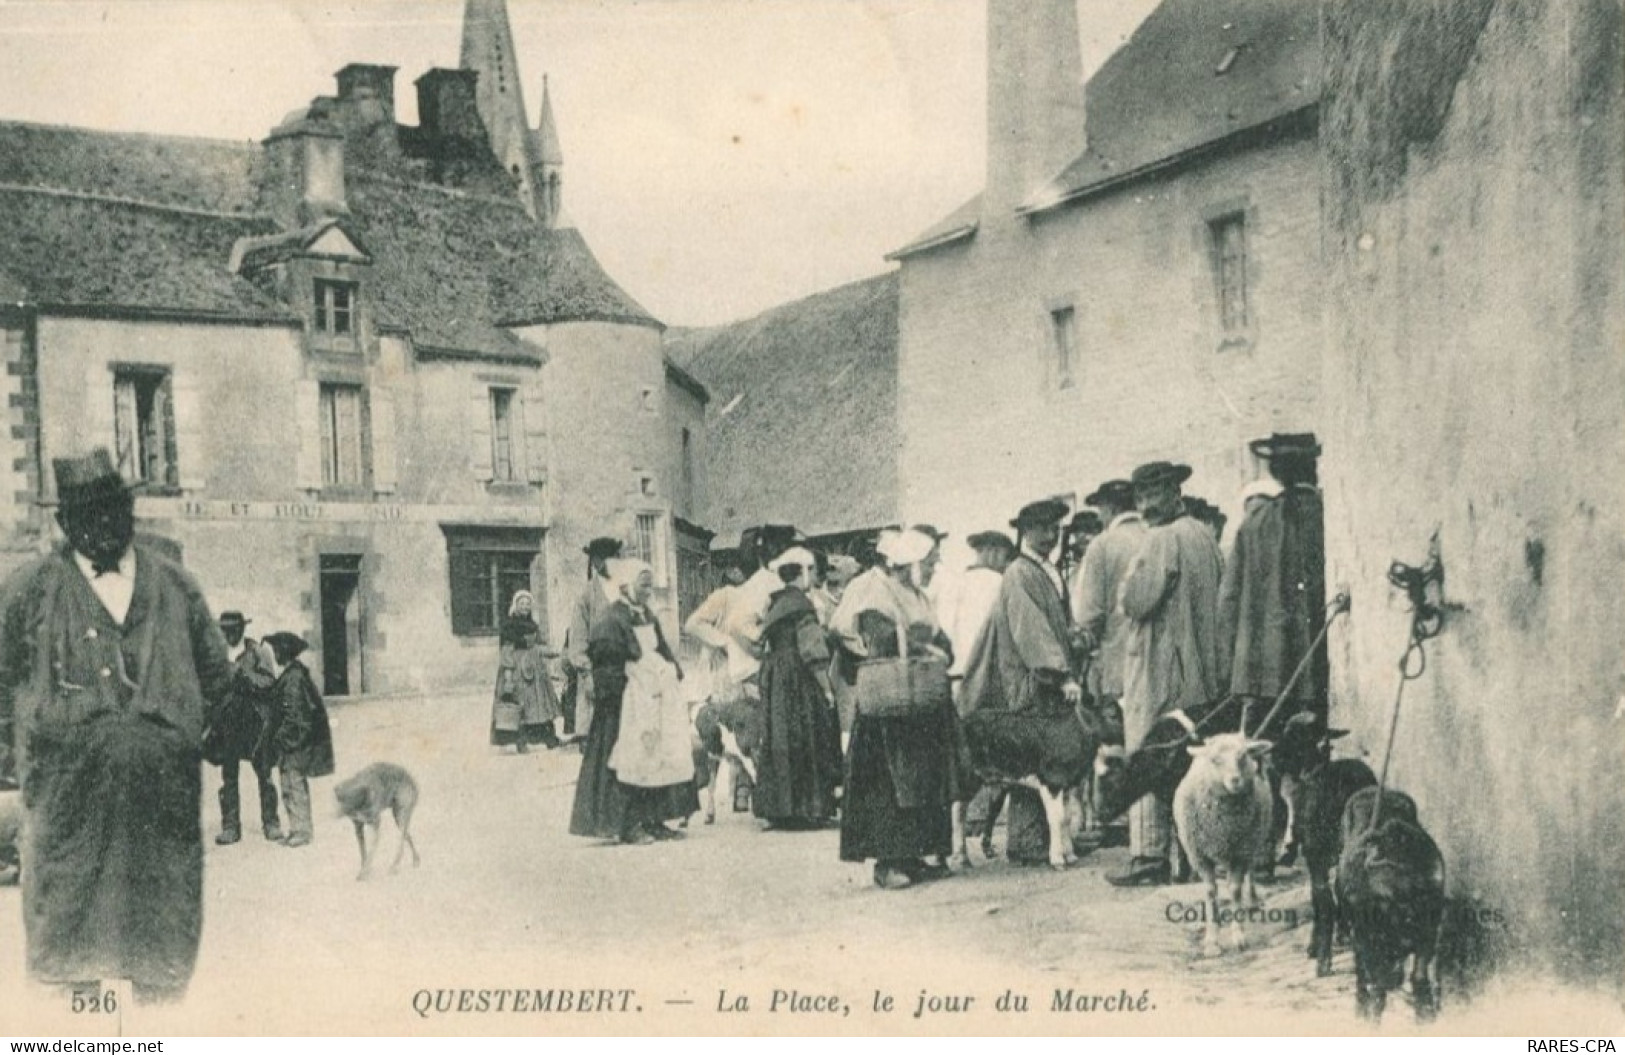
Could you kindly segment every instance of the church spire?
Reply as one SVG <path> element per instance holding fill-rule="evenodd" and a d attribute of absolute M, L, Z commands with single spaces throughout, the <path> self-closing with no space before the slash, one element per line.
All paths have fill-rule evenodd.
<path fill-rule="evenodd" d="M 505 0 L 465 0 L 460 66 L 477 73 L 476 105 L 490 137 L 493 153 L 514 180 L 521 201 L 533 212 L 537 193 L 530 156 L 532 133 L 528 126 L 520 79 L 520 73 Z"/>
<path fill-rule="evenodd" d="M 541 108 L 538 127 L 531 133 L 534 152 L 532 164 L 532 177 L 535 188 L 535 215 L 544 226 L 551 227 L 557 226 L 562 206 L 562 177 L 563 157 L 552 107 L 547 77 L 544 73 Z"/>

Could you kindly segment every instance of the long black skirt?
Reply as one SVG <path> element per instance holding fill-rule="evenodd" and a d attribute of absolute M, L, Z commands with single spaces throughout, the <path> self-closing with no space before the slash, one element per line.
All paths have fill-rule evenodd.
<path fill-rule="evenodd" d="M 840 732 L 838 716 L 807 666 L 789 650 L 771 653 L 761 669 L 762 714 L 764 719 L 764 734 L 755 754 L 757 781 L 752 796 L 753 811 L 758 818 L 773 822 L 822 822 L 836 815 L 834 790 L 841 778 Z"/>
<path fill-rule="evenodd" d="M 184 993 L 194 969 L 202 928 L 201 750 L 179 732 L 152 719 L 129 714 L 112 714 L 30 738 L 31 767 L 24 790 L 30 821 L 23 883 L 28 969 L 35 978 L 48 982 L 129 978 L 142 999 L 176 999 Z"/>
<path fill-rule="evenodd" d="M 582 762 L 576 786 L 569 831 L 572 835 L 610 839 L 622 838 L 636 824 L 686 818 L 699 810 L 698 792 L 693 781 L 652 789 L 633 789 L 620 782 L 609 765 L 609 759 L 620 734 L 622 702 L 621 693 L 595 696 L 592 721 L 583 745 Z M 654 793 L 635 797 L 638 791 Z M 628 816 L 633 808 L 641 815 Z"/>
<path fill-rule="evenodd" d="M 906 859 L 950 854 L 952 838 L 951 807 L 958 788 L 955 720 L 951 705 L 937 712 L 903 717 L 875 718 L 859 715 L 855 719 L 846 762 L 845 795 L 842 805 L 840 855 L 846 861 Z"/>

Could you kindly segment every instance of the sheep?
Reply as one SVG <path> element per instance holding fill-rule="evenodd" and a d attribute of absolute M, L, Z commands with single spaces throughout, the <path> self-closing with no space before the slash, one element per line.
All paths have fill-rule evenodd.
<path fill-rule="evenodd" d="M 1230 880 L 1232 908 L 1232 945 L 1238 950 L 1247 947 L 1241 920 L 1244 893 L 1248 908 L 1260 905 L 1251 872 L 1261 853 L 1270 847 L 1272 832 L 1272 796 L 1259 762 L 1272 745 L 1234 732 L 1212 737 L 1206 743 L 1186 748 L 1193 762 L 1174 794 L 1174 819 L 1182 847 L 1206 884 L 1207 909 L 1203 953 L 1208 956 L 1220 955 L 1217 874 L 1221 866 Z"/>
<path fill-rule="evenodd" d="M 1288 722 L 1270 757 L 1283 775 L 1283 787 L 1289 807 L 1293 842 L 1301 851 L 1311 880 L 1313 922 L 1307 954 L 1316 960 L 1317 976 L 1324 977 L 1332 973 L 1333 926 L 1345 937 L 1348 931 L 1346 916 L 1340 911 L 1330 877 L 1344 847 L 1341 826 L 1347 801 L 1358 791 L 1376 785 L 1378 780 L 1367 764 L 1357 759 L 1330 759 L 1330 742 L 1348 734 L 1346 730 L 1328 729 L 1321 733 L 1319 720 L 1309 714 L 1299 714 Z"/>
<path fill-rule="evenodd" d="M 1413 1004 L 1418 1022 L 1431 1021 L 1440 1006 L 1433 975 L 1445 905 L 1444 862 L 1435 842 L 1421 826 L 1413 799 L 1399 792 L 1384 791 L 1380 816 L 1375 816 L 1378 791 L 1374 786 L 1353 794 L 1345 808 L 1342 823 L 1343 847 L 1338 866 L 1337 897 L 1350 922 L 1355 956 L 1357 1015 L 1372 1021 L 1381 1020 L 1388 990 L 1400 987 L 1407 958 L 1412 960 L 1411 983 Z"/>

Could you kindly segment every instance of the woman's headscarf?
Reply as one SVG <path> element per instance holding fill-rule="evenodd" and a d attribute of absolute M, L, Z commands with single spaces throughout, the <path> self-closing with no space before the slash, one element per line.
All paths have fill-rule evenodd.
<path fill-rule="evenodd" d="M 613 585 L 618 596 L 631 601 L 630 592 L 642 572 L 652 573 L 652 567 L 648 562 L 633 558 L 619 558 L 610 560 L 607 565 L 608 578 Z"/>
<path fill-rule="evenodd" d="M 926 558 L 937 544 L 937 539 L 915 527 L 902 532 L 881 552 L 891 567 L 899 568 L 917 565 Z"/>
<path fill-rule="evenodd" d="M 521 598 L 530 602 L 530 612 L 534 617 L 535 607 L 535 599 L 532 593 L 524 590 L 520 590 L 515 593 L 511 599 L 508 615 L 511 618 L 519 616 L 518 606 Z"/>

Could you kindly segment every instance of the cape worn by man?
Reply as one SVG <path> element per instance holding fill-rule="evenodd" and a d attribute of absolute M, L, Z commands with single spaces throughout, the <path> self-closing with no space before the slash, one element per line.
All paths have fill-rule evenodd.
<path fill-rule="evenodd" d="M 1058 503 L 1042 502 L 1027 506 L 1012 524 L 1024 533 L 1019 554 L 1004 573 L 995 607 L 967 662 L 960 704 L 961 715 L 984 709 L 1001 709 L 1016 713 L 1038 710 L 1048 711 L 1067 706 L 1063 689 L 1072 676 L 1069 630 L 1061 577 L 1045 558 L 1055 545 L 1058 523 L 1065 510 Z M 1006 854 L 1013 863 L 1042 863 L 1048 860 L 1048 827 L 1038 795 L 1029 788 L 1010 789 Z M 967 820 L 975 820 L 976 810 L 967 810 Z M 1032 537 L 1041 539 L 1035 552 Z"/>
<path fill-rule="evenodd" d="M 1220 641 L 1231 657 L 1230 692 L 1240 697 L 1272 702 L 1282 691 L 1324 625 L 1326 602 L 1322 500 L 1317 488 L 1297 484 L 1255 506 L 1238 529 L 1220 591 Z M 1327 652 L 1323 641 L 1293 688 L 1289 699 L 1316 708 L 1324 708 L 1328 679 Z"/>

